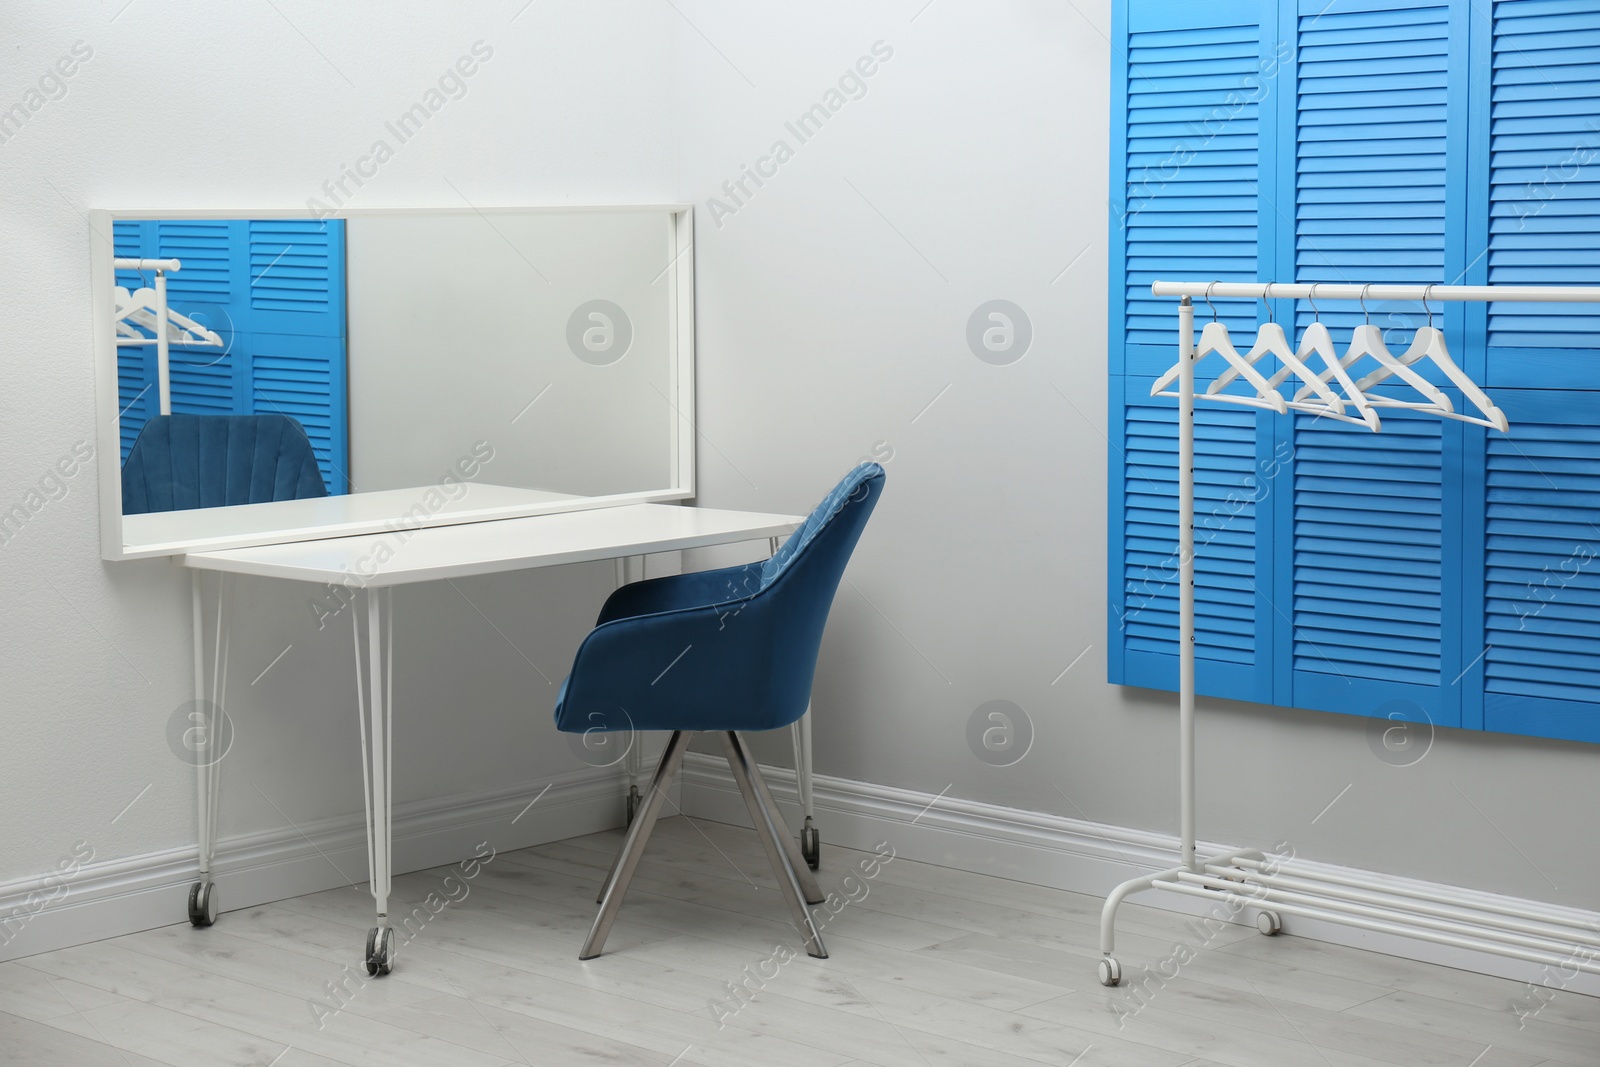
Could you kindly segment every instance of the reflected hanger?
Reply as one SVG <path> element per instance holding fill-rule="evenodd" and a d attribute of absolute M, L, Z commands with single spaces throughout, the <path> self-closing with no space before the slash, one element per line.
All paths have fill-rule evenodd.
<path fill-rule="evenodd" d="M 114 322 L 118 344 L 122 346 L 155 344 L 163 327 L 154 290 L 146 287 L 131 291 L 118 285 L 114 290 L 115 309 Z M 169 307 L 165 308 L 165 330 L 169 345 L 181 345 L 225 347 L 222 338 L 212 330 Z M 150 332 L 148 336 L 136 327 Z"/>

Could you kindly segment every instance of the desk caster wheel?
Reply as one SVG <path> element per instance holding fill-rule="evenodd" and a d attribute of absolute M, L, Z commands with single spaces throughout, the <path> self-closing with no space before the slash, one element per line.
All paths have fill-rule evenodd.
<path fill-rule="evenodd" d="M 1281 917 L 1275 912 L 1268 910 L 1262 910 L 1257 913 L 1256 922 L 1257 928 L 1264 936 L 1275 936 L 1282 931 Z"/>
<path fill-rule="evenodd" d="M 1115 958 L 1105 957 L 1098 962 L 1098 974 L 1099 980 L 1103 986 L 1114 987 L 1120 983 L 1120 964 Z"/>
<path fill-rule="evenodd" d="M 374 927 L 369 932 L 366 945 L 366 966 L 369 976 L 375 977 L 387 975 L 391 972 L 394 960 L 394 936 L 392 927 Z"/>
<path fill-rule="evenodd" d="M 641 796 L 637 785 L 631 785 L 626 800 L 626 815 L 627 825 L 631 825 L 639 808 Z"/>
<path fill-rule="evenodd" d="M 193 926 L 199 928 L 210 927 L 217 919 L 217 896 L 214 884 L 209 882 L 197 882 L 192 886 L 188 901 L 188 917 Z"/>
<path fill-rule="evenodd" d="M 818 870 L 820 866 L 820 834 L 810 823 L 809 818 L 801 833 L 801 849 L 803 857 L 812 871 Z"/>

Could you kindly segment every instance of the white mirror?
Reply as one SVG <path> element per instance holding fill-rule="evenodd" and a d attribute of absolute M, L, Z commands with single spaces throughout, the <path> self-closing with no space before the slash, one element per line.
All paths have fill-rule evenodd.
<path fill-rule="evenodd" d="M 690 208 L 666 206 L 348 211 L 322 220 L 301 211 L 96 211 L 91 213 L 103 556 L 125 559 L 691 497 L 693 490 L 693 276 Z"/>

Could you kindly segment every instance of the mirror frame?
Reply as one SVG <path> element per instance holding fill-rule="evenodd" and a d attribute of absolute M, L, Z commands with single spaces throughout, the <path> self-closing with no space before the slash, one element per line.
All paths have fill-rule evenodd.
<path fill-rule="evenodd" d="M 304 208 L 265 208 L 261 207 L 98 209 L 89 210 L 91 284 L 97 429 L 96 436 L 101 556 L 107 560 L 147 558 L 385 532 L 405 516 L 399 514 L 251 534 L 196 538 L 128 547 L 123 532 L 119 420 L 106 417 L 106 412 L 119 412 L 118 366 L 114 324 L 113 222 L 123 220 L 220 219 L 324 219 L 407 215 L 471 215 L 485 212 L 552 213 L 645 212 L 669 215 L 673 260 L 666 266 L 669 314 L 669 393 L 674 399 L 676 431 L 669 435 L 669 467 L 673 484 L 659 489 L 515 506 L 487 507 L 428 517 L 419 526 L 442 526 L 651 502 L 683 501 L 694 497 L 695 445 L 693 205 L 679 204 L 488 206 L 346 209 L 321 213 Z"/>

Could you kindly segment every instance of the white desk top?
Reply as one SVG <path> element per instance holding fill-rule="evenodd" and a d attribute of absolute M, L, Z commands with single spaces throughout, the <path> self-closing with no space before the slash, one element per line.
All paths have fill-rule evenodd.
<path fill-rule="evenodd" d="M 435 485 L 305 499 L 123 516 L 122 528 L 127 558 L 229 548 L 253 544 L 277 544 L 295 539 L 340 537 L 379 532 L 396 525 L 409 510 L 432 522 L 449 521 L 464 522 L 529 514 L 534 509 L 555 511 L 586 506 L 593 499 L 542 490 L 467 482 L 453 488 L 454 498 Z"/>
<path fill-rule="evenodd" d="M 179 557 L 183 565 L 193 568 L 338 585 L 379 587 L 703 547 L 788 535 L 804 517 L 656 504 L 631 505 L 360 536 L 330 538 L 223 551 L 191 553 Z"/>

